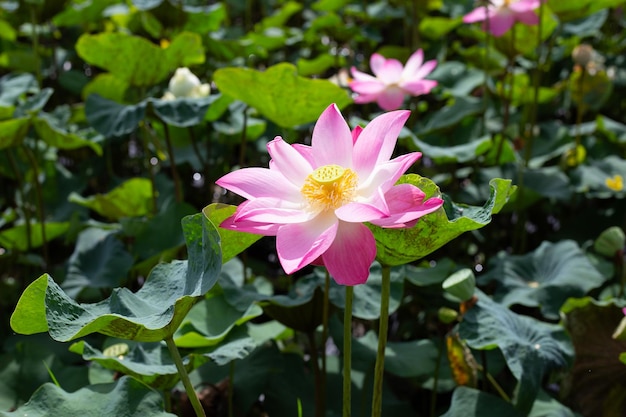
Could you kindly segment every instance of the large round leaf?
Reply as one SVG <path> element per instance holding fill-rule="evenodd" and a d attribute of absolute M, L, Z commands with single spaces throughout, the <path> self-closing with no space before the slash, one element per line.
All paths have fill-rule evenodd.
<path fill-rule="evenodd" d="M 289 128 L 299 125 L 315 121 L 327 106 L 331 103 L 336 103 L 340 110 L 352 101 L 343 89 L 325 80 L 313 80 L 298 76 L 296 67 L 288 63 L 281 63 L 269 68 L 264 72 L 246 68 L 228 68 L 218 69 L 214 74 L 214 80 L 221 92 L 234 98 L 242 101 L 255 108 L 263 115 L 280 126 Z"/>
<path fill-rule="evenodd" d="M 201 38 L 198 34 L 184 32 L 178 35 L 166 49 L 162 48 L 141 37 L 128 35 L 118 32 L 107 32 L 96 34 L 84 34 L 77 40 L 76 47 L 77 54 L 88 63 L 105 69 L 124 81 L 136 86 L 152 86 L 166 79 L 175 68 L 195 64 L 203 63 L 205 58 Z"/>
<path fill-rule="evenodd" d="M 486 280 L 496 280 L 499 286 L 495 294 L 495 299 L 507 307 L 516 304 L 532 307 L 540 307 L 545 317 L 552 319 L 559 319 L 559 310 L 565 301 L 570 297 L 580 297 L 584 295 L 590 290 L 601 285 L 606 279 L 591 263 L 575 241 L 565 240 L 556 243 L 544 242 L 534 251 L 525 255 L 512 255 L 501 252 L 489 268 L 489 273 L 482 278 Z"/>
<path fill-rule="evenodd" d="M 511 404 L 506 402 L 498 397 L 475 389 L 462 386 L 458 386 L 454 391 L 450 407 L 446 413 L 440 417 L 501 417 L 505 416 L 510 417 L 524 417 L 525 415 L 514 408 Z"/>
<path fill-rule="evenodd" d="M 382 264 L 391 265 L 402 265 L 424 257 L 465 232 L 481 228 L 491 222 L 491 215 L 500 211 L 516 188 L 512 185 L 510 180 L 496 178 L 490 181 L 491 195 L 483 207 L 479 207 L 457 204 L 445 198 L 444 207 L 421 218 L 413 228 L 403 229 L 386 229 L 371 225 L 369 227 L 373 231 L 377 248 L 377 258 Z M 439 188 L 430 180 L 415 174 L 410 174 L 402 177 L 399 182 L 410 183 L 421 189 L 425 193 L 427 198 L 440 195 Z"/>
<path fill-rule="evenodd" d="M 36 391 L 28 402 L 13 412 L 6 412 L 0 411 L 0 417 L 14 417 L 21 416 L 38 417 L 61 416 L 83 416 L 87 417 L 108 416 L 148 416 L 157 417 L 176 416 L 164 411 L 163 397 L 159 393 L 150 389 L 139 381 L 129 377 L 123 377 L 113 383 L 93 385 L 82 388 L 75 392 L 69 394 L 51 383 L 44 384 Z"/>
<path fill-rule="evenodd" d="M 143 287 L 136 294 L 125 288 L 116 288 L 109 298 L 94 304 L 79 304 L 66 295 L 48 274 L 43 275 L 28 286 L 22 295 L 11 318 L 11 326 L 17 333 L 30 334 L 48 331 L 54 340 L 67 341 L 96 332 L 120 338 L 141 341 L 159 341 L 172 336 L 195 302 L 203 296 L 216 283 L 221 264 L 218 232 L 200 213 L 183 219 L 183 226 L 190 260 L 156 265 Z"/>
<path fill-rule="evenodd" d="M 481 291 L 477 289 L 478 303 L 467 312 L 459 326 L 459 334 L 472 349 L 493 349 L 497 347 L 501 350 L 508 367 L 513 375 L 519 381 L 516 403 L 516 407 L 527 413 L 531 408 L 539 391 L 543 377 L 550 370 L 556 368 L 563 368 L 569 364 L 573 355 L 573 350 L 562 327 L 541 322 L 530 317 L 518 315 L 505 307 L 493 301 Z"/>

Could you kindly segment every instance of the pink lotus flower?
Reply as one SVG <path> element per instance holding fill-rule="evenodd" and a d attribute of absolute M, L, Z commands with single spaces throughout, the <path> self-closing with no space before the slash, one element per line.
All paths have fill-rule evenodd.
<path fill-rule="evenodd" d="M 533 11 L 540 7 L 542 0 L 489 0 L 488 5 L 478 7 L 463 17 L 463 22 L 468 23 L 483 21 L 483 29 L 488 29 L 491 34 L 496 37 L 501 36 L 509 30 L 514 24 L 517 21 L 527 25 L 534 25 L 539 23 L 539 16 Z"/>
<path fill-rule="evenodd" d="M 349 83 L 350 88 L 359 95 L 353 100 L 359 104 L 375 102 L 386 111 L 398 109 L 402 105 L 405 95 L 416 96 L 429 93 L 438 83 L 433 80 L 425 80 L 424 77 L 431 73 L 438 63 L 434 60 L 423 63 L 423 51 L 420 49 L 411 55 L 405 66 L 395 59 L 387 59 L 376 53 L 370 57 L 370 67 L 375 76 L 364 73 L 352 66 L 351 71 L 354 80 Z"/>
<path fill-rule="evenodd" d="M 276 237 L 277 253 L 283 269 L 290 274 L 312 263 L 325 265 L 331 275 L 340 285 L 360 285 L 367 280 L 370 267 L 376 256 L 375 240 L 371 231 L 362 223 L 367 222 L 386 228 L 412 227 L 420 217 L 438 209 L 444 202 L 438 197 L 424 201 L 425 195 L 419 188 L 409 184 L 395 185 L 400 176 L 422 155 L 417 151 L 390 160 L 399 132 L 409 116 L 410 111 L 395 111 L 378 116 L 362 129 L 358 127 L 351 132 L 339 109 L 333 104 L 322 113 L 313 130 L 311 146 L 296 144 L 292 146 L 278 136 L 267 145 L 271 160 L 268 168 L 246 168 L 226 174 L 215 183 L 248 199 L 240 204 L 235 213 L 220 225 L 224 228 Z"/>

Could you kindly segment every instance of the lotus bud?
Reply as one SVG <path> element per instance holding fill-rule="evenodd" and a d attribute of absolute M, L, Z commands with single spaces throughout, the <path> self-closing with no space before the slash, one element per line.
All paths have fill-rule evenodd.
<path fill-rule="evenodd" d="M 573 49 L 572 54 L 572 58 L 575 63 L 585 69 L 589 63 L 594 59 L 595 54 L 595 50 L 591 45 L 587 44 L 580 44 Z"/>
<path fill-rule="evenodd" d="M 456 310 L 446 307 L 441 307 L 438 311 L 438 317 L 441 322 L 445 324 L 449 324 L 457 320 L 458 318 L 458 313 Z"/>
<path fill-rule="evenodd" d="M 173 95 L 176 98 L 196 98 L 208 96 L 210 93 L 210 88 L 209 84 L 201 84 L 199 78 L 195 75 L 186 67 L 178 68 L 173 76 L 170 80 L 168 86 L 169 91 L 166 94 L 170 93 L 169 98 Z"/>
<path fill-rule="evenodd" d="M 443 289 L 448 293 L 461 300 L 462 301 L 466 301 L 472 298 L 475 288 L 475 277 L 473 271 L 467 267 L 454 273 L 445 280 L 442 284 Z"/>
<path fill-rule="evenodd" d="M 612 226 L 601 233 L 594 243 L 594 248 L 596 252 L 607 257 L 614 257 L 617 251 L 623 250 L 626 245 L 626 237 L 622 229 L 617 226 Z"/>

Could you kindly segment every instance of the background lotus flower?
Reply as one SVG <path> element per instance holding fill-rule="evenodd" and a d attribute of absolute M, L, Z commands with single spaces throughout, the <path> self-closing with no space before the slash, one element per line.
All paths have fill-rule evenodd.
<path fill-rule="evenodd" d="M 438 83 L 432 80 L 423 79 L 438 65 L 434 59 L 423 63 L 423 51 L 419 49 L 411 55 L 404 67 L 397 59 L 385 59 L 382 55 L 375 53 L 370 57 L 370 67 L 375 76 L 364 73 L 352 66 L 351 71 L 354 80 L 349 83 L 350 88 L 359 95 L 353 100 L 359 104 L 375 102 L 383 109 L 388 111 L 400 108 L 406 95 L 416 96 L 429 93 Z"/>
<path fill-rule="evenodd" d="M 444 203 L 440 198 L 430 198 L 424 202 L 425 194 L 412 184 L 395 185 L 400 176 L 422 155 L 417 151 L 390 160 L 398 135 L 410 112 L 406 111 L 389 112 L 375 118 L 363 129 L 357 128 L 352 133 L 337 107 L 334 103 L 322 113 L 313 130 L 311 146 L 287 143 L 279 136 L 267 145 L 271 159 L 269 168 L 246 168 L 229 173 L 218 180 L 217 184 L 246 198 L 233 215 L 220 224 L 224 228 L 266 235 L 276 236 L 277 254 L 286 273 L 292 273 L 312 263 L 323 264 L 339 284 L 348 285 L 362 284 L 367 280 L 369 269 L 376 255 L 375 241 L 372 233 L 362 222 L 369 222 L 382 227 L 397 228 L 413 226 L 421 216 L 436 210 Z"/>
<path fill-rule="evenodd" d="M 501 36 L 505 33 L 518 21 L 527 25 L 536 25 L 539 21 L 539 16 L 533 11 L 541 6 L 541 0 L 489 0 L 487 5 L 478 7 L 463 17 L 464 23 L 470 23 L 483 21 L 483 29 L 487 29 L 492 35 L 497 37 Z"/>
<path fill-rule="evenodd" d="M 168 84 L 168 90 L 161 99 L 168 100 L 172 100 L 178 98 L 198 98 L 208 96 L 210 93 L 210 85 L 205 83 L 201 83 L 198 77 L 185 67 L 182 67 L 177 69 Z"/>

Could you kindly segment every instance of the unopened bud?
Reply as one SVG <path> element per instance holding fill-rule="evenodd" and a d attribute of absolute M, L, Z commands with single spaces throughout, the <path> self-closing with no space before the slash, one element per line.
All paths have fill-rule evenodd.
<path fill-rule="evenodd" d="M 626 237 L 622 229 L 617 226 L 612 226 L 601 233 L 594 243 L 594 248 L 596 252 L 607 257 L 611 257 L 615 256 L 616 252 L 620 250 L 623 250 L 626 245 Z"/>
<path fill-rule="evenodd" d="M 454 296 L 462 301 L 466 301 L 472 298 L 475 288 L 475 277 L 473 271 L 467 267 L 456 272 L 447 278 L 442 284 L 443 289 L 448 293 Z"/>

